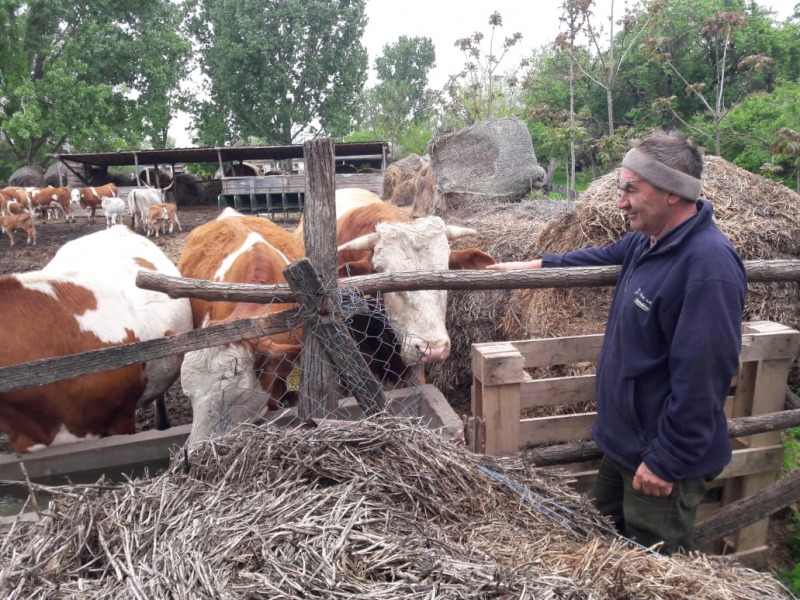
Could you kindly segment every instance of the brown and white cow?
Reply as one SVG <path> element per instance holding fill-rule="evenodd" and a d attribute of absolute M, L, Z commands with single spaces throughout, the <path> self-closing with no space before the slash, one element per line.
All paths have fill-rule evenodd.
<path fill-rule="evenodd" d="M 301 349 L 299 333 L 295 331 L 203 349 L 186 354 L 181 372 L 181 381 L 184 392 L 192 401 L 193 423 L 189 442 L 222 434 L 234 426 L 263 414 L 266 410 L 279 408 L 287 393 L 286 380 L 292 371 Z M 290 263 L 302 258 L 302 250 L 289 233 L 267 219 L 243 215 L 228 207 L 218 218 L 195 229 L 187 237 L 178 267 L 184 277 L 231 283 L 286 284 L 282 271 Z M 289 304 L 266 305 L 257 303 L 211 302 L 194 298 L 191 302 L 195 328 L 260 316 L 289 308 Z"/>
<path fill-rule="evenodd" d="M 130 191 L 127 199 L 129 211 L 132 217 L 132 228 L 146 233 L 146 226 L 148 210 L 150 206 L 161 204 L 164 202 L 163 192 L 156 188 L 137 188 Z"/>
<path fill-rule="evenodd" d="M 393 205 L 385 203 L 375 194 L 365 189 L 348 188 L 336 190 L 338 265 L 340 277 L 419 270 L 430 271 L 465 269 L 482 269 L 495 262 L 491 256 L 479 249 L 451 250 L 449 241 L 478 233 L 473 229 L 448 225 L 439 217 L 413 218 Z M 381 295 L 390 324 L 401 337 L 400 346 L 403 359 L 406 365 L 439 361 L 448 358 L 450 350 L 450 340 L 446 327 L 447 292 L 443 290 L 421 290 L 385 293 Z M 298 227 L 294 237 L 299 241 L 302 237 L 302 228 Z"/>
<path fill-rule="evenodd" d="M 101 186 L 78 188 L 73 188 L 70 195 L 72 204 L 78 204 L 82 208 L 89 213 L 88 222 L 95 223 L 95 215 L 97 208 L 101 206 L 102 199 L 105 197 L 117 197 L 117 187 L 114 183 L 109 183 Z"/>
<path fill-rule="evenodd" d="M 12 248 L 14 245 L 13 231 L 22 231 L 27 234 L 27 245 L 36 245 L 36 234 L 33 219 L 28 212 L 23 212 L 19 214 L 9 214 L 0 216 L 0 227 L 7 235 Z"/>
<path fill-rule="evenodd" d="M 44 188 L 40 188 L 33 191 L 30 198 L 31 206 L 34 212 L 40 214 L 40 218 L 49 217 L 50 210 L 54 208 L 59 209 L 63 212 L 66 221 L 74 221 L 74 216 L 71 204 L 71 193 L 69 189 L 62 187 L 55 187 L 49 186 Z"/>
<path fill-rule="evenodd" d="M 6 187 L 0 190 L 8 202 L 17 202 L 25 211 L 31 211 L 30 200 L 31 193 L 27 188 L 13 187 Z"/>
<path fill-rule="evenodd" d="M 161 233 L 166 234 L 168 226 L 169 233 L 173 233 L 174 227 L 176 224 L 179 231 L 183 231 L 177 216 L 177 208 L 176 203 L 169 203 L 157 204 L 148 207 L 145 220 L 146 226 L 146 234 L 149 238 L 154 232 L 156 238 Z"/>
<path fill-rule="evenodd" d="M 177 276 L 179 271 L 156 245 L 122 225 L 85 236 L 64 245 L 43 270 L 0 277 L 0 304 L 3 308 L 3 318 L 0 322 L 2 339 L 14 342 L 0 344 L 0 367 L 162 337 L 171 333 L 188 331 L 192 328 L 190 304 L 187 299 L 172 299 L 161 293 L 144 290 L 135 285 L 136 274 L 141 269 Z M 161 396 L 179 374 L 181 357 L 171 356 L 31 388 L 0 392 L 0 430 L 7 434 L 12 448 L 19 453 L 55 444 L 118 434 L 135 433 L 135 409 Z"/>

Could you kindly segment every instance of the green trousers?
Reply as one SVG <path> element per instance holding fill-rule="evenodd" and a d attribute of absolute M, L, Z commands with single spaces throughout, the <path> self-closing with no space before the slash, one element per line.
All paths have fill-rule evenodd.
<path fill-rule="evenodd" d="M 714 479 L 721 471 L 702 477 L 683 480 L 674 483 L 671 495 L 667 497 L 647 496 L 634 490 L 632 486 L 634 474 L 609 458 L 604 456 L 597 477 L 593 502 L 601 514 L 609 517 L 620 534 L 646 547 L 664 542 L 658 551 L 664 554 L 672 554 L 676 552 L 687 552 L 693 549 L 693 534 L 697 509 L 705 494 L 708 482 Z"/>

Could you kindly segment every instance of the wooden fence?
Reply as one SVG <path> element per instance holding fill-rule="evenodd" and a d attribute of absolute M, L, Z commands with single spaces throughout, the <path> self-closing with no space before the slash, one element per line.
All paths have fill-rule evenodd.
<path fill-rule="evenodd" d="M 575 489 L 590 492 L 596 476 L 599 453 L 591 441 L 590 430 L 597 413 L 568 410 L 568 406 L 592 404 L 595 400 L 594 373 L 562 377 L 532 378 L 525 369 L 592 363 L 597 359 L 603 338 L 602 334 L 473 345 L 472 418 L 467 422 L 466 437 L 472 451 L 489 454 L 505 454 L 539 446 L 548 446 L 550 459 L 556 463 L 558 444 L 570 444 L 563 450 L 575 452 L 573 461 L 558 466 L 573 473 Z M 739 370 L 725 408 L 728 419 L 776 413 L 783 410 L 789 368 L 800 347 L 800 332 L 780 324 L 761 321 L 744 324 Z M 707 501 L 702 504 L 698 514 L 699 521 L 709 517 L 722 507 L 763 489 L 779 477 L 784 451 L 778 430 L 736 437 L 732 461 L 712 485 Z M 734 550 L 740 559 L 757 564 L 766 558 L 767 518 L 706 549 L 715 551 Z M 550 416 L 529 416 L 536 413 L 550 412 Z"/>

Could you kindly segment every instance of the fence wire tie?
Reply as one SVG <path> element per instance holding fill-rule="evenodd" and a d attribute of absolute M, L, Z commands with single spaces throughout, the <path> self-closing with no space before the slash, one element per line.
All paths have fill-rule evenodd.
<path fill-rule="evenodd" d="M 529 488 L 493 471 L 484 465 L 478 464 L 475 466 L 487 475 L 500 482 L 518 495 L 527 503 L 538 508 L 553 521 L 574 534 L 583 537 L 588 537 L 588 532 L 583 532 L 579 529 L 581 525 L 578 521 L 588 524 L 590 528 L 597 528 L 646 551 L 657 556 L 662 556 L 655 551 L 623 536 L 615 530 L 592 520 L 534 491 Z M 557 511 L 561 511 L 569 516 L 562 515 Z M 549 505 L 555 508 L 550 508 L 544 505 Z M 572 522 L 569 517 L 573 517 Z"/>

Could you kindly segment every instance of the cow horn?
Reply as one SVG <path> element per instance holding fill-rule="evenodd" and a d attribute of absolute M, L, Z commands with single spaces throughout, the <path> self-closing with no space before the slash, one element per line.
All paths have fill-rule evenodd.
<path fill-rule="evenodd" d="M 347 250 L 372 250 L 381 236 L 377 233 L 371 233 L 359 237 L 344 244 L 339 246 L 336 250 L 339 252 Z"/>
<path fill-rule="evenodd" d="M 171 191 L 173 187 L 175 182 L 175 178 L 173 177 L 172 181 L 165 187 L 164 188 L 160 188 L 161 192 L 164 193 L 168 191 Z"/>
<path fill-rule="evenodd" d="M 463 227 L 452 225 L 447 225 L 446 228 L 446 236 L 448 240 L 454 240 L 466 236 L 472 235 L 476 235 L 479 233 L 475 229 Z"/>

